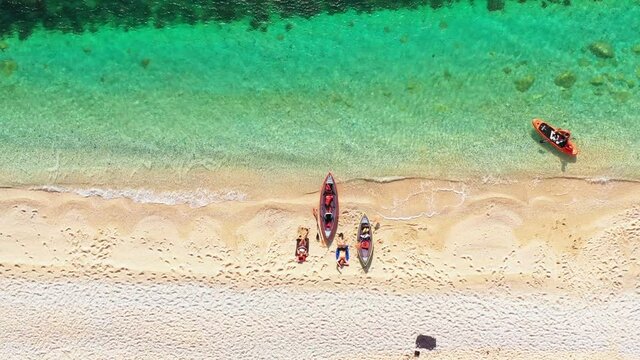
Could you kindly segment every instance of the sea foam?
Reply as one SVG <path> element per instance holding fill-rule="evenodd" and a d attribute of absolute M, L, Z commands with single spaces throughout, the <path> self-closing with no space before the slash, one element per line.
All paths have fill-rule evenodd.
<path fill-rule="evenodd" d="M 73 193 L 85 197 L 101 197 L 105 199 L 113 199 L 124 198 L 129 199 L 137 203 L 143 203 L 173 205 L 188 205 L 194 208 L 207 206 L 212 203 L 216 203 L 230 201 L 243 201 L 247 199 L 247 194 L 234 190 L 224 190 L 212 191 L 200 188 L 192 191 L 166 191 L 158 192 L 147 189 L 111 189 L 91 188 L 79 189 L 48 185 L 48 186 L 33 187 L 32 189 L 42 191 L 62 193 Z"/>

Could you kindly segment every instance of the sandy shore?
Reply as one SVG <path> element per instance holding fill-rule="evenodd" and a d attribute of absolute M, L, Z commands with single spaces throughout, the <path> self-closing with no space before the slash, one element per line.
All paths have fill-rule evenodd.
<path fill-rule="evenodd" d="M 166 311 L 181 307 L 182 285 L 228 294 L 215 308 L 228 314 L 220 327 L 234 336 L 215 338 L 240 352 L 238 342 L 259 338 L 262 331 L 281 331 L 284 337 L 299 331 L 294 302 L 283 313 L 289 321 L 264 320 L 259 331 L 243 331 L 245 324 L 267 314 L 252 310 L 252 291 L 268 292 L 273 299 L 260 304 L 262 309 L 281 309 L 280 298 L 297 298 L 312 319 L 326 322 L 321 329 L 332 335 L 303 347 L 285 342 L 278 348 L 305 354 L 304 358 L 330 358 L 353 351 L 353 358 L 400 358 L 412 352 L 410 338 L 421 332 L 437 337 L 439 350 L 429 358 L 632 358 L 640 356 L 639 337 L 624 330 L 638 327 L 637 303 L 640 297 L 640 184 L 634 182 L 561 179 L 462 182 L 415 179 L 382 182 L 355 180 L 340 184 L 341 206 L 340 230 L 353 245 L 357 221 L 364 212 L 378 224 L 373 264 L 366 275 L 354 258 L 350 267 L 337 271 L 334 260 L 334 247 L 327 249 L 314 239 L 316 232 L 311 210 L 319 198 L 314 185 L 302 183 L 258 189 L 249 177 L 232 200 L 221 198 L 201 207 L 145 203 L 150 197 L 104 199 L 99 196 L 84 197 L 74 192 L 54 192 L 19 189 L 0 189 L 0 288 L 0 312 L 14 334 L 4 333 L 0 353 L 36 357 L 38 348 L 52 354 L 63 315 L 55 315 L 56 308 L 76 309 L 83 333 L 99 334 L 100 323 L 82 311 L 83 306 L 97 306 L 88 294 L 99 288 L 118 310 L 107 314 L 115 324 L 126 323 L 130 313 L 138 311 L 135 299 L 149 287 L 168 294 L 161 301 L 142 296 L 140 301 L 150 306 L 160 306 L 162 301 L 171 302 Z M 310 227 L 312 240 L 308 263 L 298 264 L 292 259 L 297 226 Z M 375 312 L 403 325 L 364 323 L 351 311 L 326 305 L 341 302 L 350 309 L 372 302 L 357 313 Z M 73 336 L 66 343 L 72 357 L 100 357 L 100 347 L 92 353 L 84 352 L 94 340 Z M 146 347 L 114 348 L 104 345 L 105 356 L 153 357 Z M 190 337 L 183 334 L 162 352 L 180 357 L 206 357 L 207 347 L 191 353 L 177 351 Z M 61 317 L 51 323 L 21 321 L 23 309 L 32 316 Z M 180 324 L 181 317 L 162 317 L 163 309 L 155 309 L 159 325 Z M 198 312 L 196 304 L 187 314 L 215 321 L 219 318 Z M 370 345 L 386 334 L 398 337 L 377 347 Z M 234 297 L 241 296 L 241 314 L 233 317 Z M 492 306 L 465 309 L 471 298 Z M 23 342 L 15 334 L 38 336 L 37 343 Z M 339 333 L 348 335 L 350 348 L 340 348 Z M 136 329 L 117 329 L 116 341 Z M 608 330 L 608 334 L 588 329 L 599 324 Z M 533 342 L 524 341 L 519 331 L 537 339 Z M 185 327 L 197 333 L 205 323 Z M 303 331 L 312 332 L 317 323 L 308 323 Z M 53 304 L 38 304 L 40 294 Z M 44 325 L 52 325 L 51 331 L 35 331 Z M 222 358 L 232 357 L 232 352 L 218 351 Z M 362 348 L 353 341 L 364 335 Z M 447 304 L 458 304 L 446 314 Z M 339 317 L 341 311 L 348 311 L 349 317 Z M 429 327 L 430 318 L 439 326 Z M 136 321 L 146 321 L 142 313 Z"/>
<path fill-rule="evenodd" d="M 417 334 L 428 333 L 437 338 L 437 351 L 424 354 L 424 358 L 451 359 L 505 358 L 510 359 L 608 359 L 637 358 L 640 351 L 637 334 L 628 330 L 640 327 L 640 318 L 636 315 L 639 296 L 625 293 L 599 305 L 587 300 L 542 293 L 518 295 L 490 295 L 465 291 L 436 294 L 407 294 L 373 293 L 365 290 L 300 292 L 282 288 L 233 290 L 227 287 L 188 283 L 173 284 L 145 284 L 79 280 L 38 281 L 3 279 L 0 312 L 4 331 L 0 337 L 0 353 L 18 358 L 38 358 L 45 354 L 52 358 L 132 358 L 301 359 L 401 359 L 410 354 Z"/>

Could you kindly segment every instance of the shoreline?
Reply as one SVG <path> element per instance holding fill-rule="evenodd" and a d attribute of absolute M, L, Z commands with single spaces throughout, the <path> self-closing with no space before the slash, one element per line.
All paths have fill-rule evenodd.
<path fill-rule="evenodd" d="M 23 189 L 0 189 L 0 314 L 8 331 L 0 336 L 0 354 L 38 359 L 43 352 L 55 356 L 163 357 L 167 354 L 187 358 L 210 356 L 221 358 L 323 357 L 329 359 L 411 359 L 416 334 L 432 335 L 439 341 L 435 351 L 422 351 L 421 357 L 440 359 L 600 359 L 631 359 L 640 354 L 637 336 L 627 330 L 640 326 L 635 315 L 640 289 L 640 182 L 588 180 L 578 179 L 533 179 L 517 181 L 464 182 L 387 178 L 373 182 L 360 179 L 338 183 L 341 212 L 339 230 L 353 246 L 359 217 L 365 212 L 379 228 L 374 231 L 374 260 L 366 275 L 355 258 L 341 272 L 335 268 L 335 244 L 328 249 L 315 240 L 315 225 L 310 209 L 318 203 L 318 193 L 307 184 L 284 186 L 276 181 L 268 188 L 259 189 L 245 176 L 248 192 L 243 200 L 215 202 L 199 207 L 134 202 L 127 198 L 109 198 Z M 293 254 L 297 226 L 310 227 L 310 253 L 306 263 L 296 264 Z M 411 219 L 386 221 L 384 216 Z M 357 348 L 350 339 L 359 339 Z"/>
<path fill-rule="evenodd" d="M 119 190 L 182 191 L 189 191 L 197 189 L 216 190 L 235 187 L 249 189 L 287 187 L 291 185 L 307 188 L 320 187 L 322 178 L 329 172 L 333 173 L 339 184 L 362 183 L 384 184 L 402 181 L 426 181 L 464 183 L 475 185 L 522 183 L 531 181 L 578 180 L 590 183 L 640 183 L 640 174 L 632 174 L 621 176 L 604 171 L 566 174 L 553 171 L 542 173 L 534 171 L 506 171 L 499 173 L 494 173 L 472 170 L 457 173 L 448 171 L 446 175 L 428 172 L 426 168 L 412 165 L 393 170 L 382 168 L 367 176 L 361 171 L 343 173 L 338 169 L 326 169 L 280 168 L 258 169 L 240 166 L 209 169 L 202 165 L 196 165 L 185 169 L 166 168 L 162 169 L 117 166 L 110 169 L 99 167 L 88 169 L 81 168 L 71 171 L 62 171 L 58 169 L 46 169 L 34 170 L 37 175 L 25 171 L 25 177 L 16 176 L 16 172 L 8 169 L 0 169 L 0 189 L 43 190 L 49 188 L 56 193 L 55 188 L 71 190 L 85 190 L 90 188 Z M 54 175 L 44 175 L 53 171 Z"/>
<path fill-rule="evenodd" d="M 531 180 L 525 183 L 472 184 L 411 179 L 380 183 L 356 182 L 338 183 L 342 210 L 339 229 L 352 246 L 357 222 L 364 212 L 380 227 L 373 236 L 377 243 L 371 272 L 364 274 L 355 258 L 341 273 L 336 271 L 333 256 L 335 245 L 327 249 L 315 240 L 316 229 L 310 209 L 317 204 L 317 192 L 277 187 L 247 194 L 243 200 L 213 202 L 199 207 L 135 202 L 126 198 L 83 197 L 77 194 L 14 189 L 0 189 L 0 258 L 4 276 L 46 278 L 103 276 L 121 278 L 181 281 L 197 279 L 214 284 L 235 284 L 241 287 L 290 285 L 297 287 L 376 287 L 393 291 L 458 290 L 545 291 L 579 294 L 602 291 L 606 294 L 638 289 L 640 269 L 633 264 L 640 250 L 633 242 L 640 237 L 640 185 L 636 182 L 589 182 L 573 179 Z M 298 225 L 310 228 L 311 251 L 307 263 L 299 265 L 292 260 L 295 234 Z M 589 278 L 595 260 L 608 275 L 599 280 Z M 564 208 L 557 213 L 556 203 Z M 418 278 L 421 285 L 411 285 Z"/>
<path fill-rule="evenodd" d="M 203 207 L 216 203 L 263 200 L 268 198 L 261 194 L 266 193 L 273 197 L 292 195 L 292 190 L 299 196 L 318 194 L 318 180 L 325 175 L 313 176 L 309 174 L 301 176 L 269 176 L 268 173 L 243 169 L 235 169 L 232 171 L 212 172 L 193 174 L 191 178 L 178 181 L 165 180 L 156 172 L 150 172 L 138 180 L 126 179 L 104 181 L 98 184 L 90 179 L 83 181 L 76 179 L 69 179 L 53 183 L 27 184 L 16 183 L 12 184 L 0 184 L 0 190 L 16 190 L 58 194 L 71 194 L 86 198 L 100 198 L 105 200 L 124 199 L 143 204 L 174 205 L 187 205 L 194 208 Z M 529 177 L 523 173 L 518 176 L 476 176 L 441 178 L 430 176 L 409 175 L 403 176 L 357 176 L 344 178 L 336 177 L 340 186 L 358 187 L 378 186 L 406 182 L 415 182 L 445 184 L 456 184 L 475 187 L 562 181 L 575 181 L 587 184 L 640 184 L 640 179 L 633 178 L 598 176 L 553 175 Z M 189 181 L 198 178 L 196 182 Z"/>

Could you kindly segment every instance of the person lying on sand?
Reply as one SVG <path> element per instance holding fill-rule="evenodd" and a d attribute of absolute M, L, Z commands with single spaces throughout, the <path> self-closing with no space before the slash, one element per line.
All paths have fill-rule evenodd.
<path fill-rule="evenodd" d="M 299 247 L 298 249 L 297 256 L 297 260 L 300 264 L 301 263 L 305 262 L 308 255 L 306 251 L 306 248 L 302 247 Z"/>
<path fill-rule="evenodd" d="M 308 255 L 307 248 L 308 250 L 308 238 L 309 228 L 299 227 L 298 230 L 298 236 L 296 240 L 297 243 L 296 252 L 297 261 L 300 263 L 305 262 Z"/>
<path fill-rule="evenodd" d="M 342 233 L 339 233 L 338 236 L 336 252 L 336 258 L 337 264 L 340 268 L 344 266 L 349 266 L 349 248 L 345 241 Z"/>

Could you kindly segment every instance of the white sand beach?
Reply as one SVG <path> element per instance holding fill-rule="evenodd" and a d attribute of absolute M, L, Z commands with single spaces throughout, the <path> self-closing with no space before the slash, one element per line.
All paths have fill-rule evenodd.
<path fill-rule="evenodd" d="M 205 205 L 188 203 L 173 205 L 153 203 L 153 191 L 140 198 L 128 192 L 81 191 L 57 192 L 27 189 L 0 189 L 0 326 L 0 352 L 3 358 L 146 358 L 401 358 L 413 355 L 415 336 L 422 333 L 437 338 L 437 349 L 420 357 L 443 359 L 485 358 L 494 359 L 631 359 L 640 357 L 640 335 L 632 330 L 640 327 L 640 184 L 635 182 L 560 178 L 511 181 L 488 179 L 474 183 L 423 179 L 389 181 L 351 180 L 339 184 L 341 211 L 339 230 L 353 246 L 359 217 L 365 212 L 376 223 L 374 259 L 369 273 L 364 273 L 355 257 L 342 271 L 335 268 L 334 247 L 327 249 L 314 239 L 316 232 L 311 210 L 319 198 L 315 184 L 274 185 L 257 193 L 248 175 L 240 196 L 221 198 Z M 311 228 L 311 251 L 307 263 L 297 264 L 293 257 L 297 226 Z"/>

